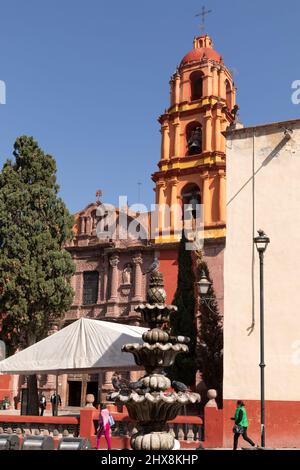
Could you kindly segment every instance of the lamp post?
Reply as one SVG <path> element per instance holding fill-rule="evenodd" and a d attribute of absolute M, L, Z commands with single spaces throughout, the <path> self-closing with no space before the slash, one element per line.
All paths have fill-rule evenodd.
<path fill-rule="evenodd" d="M 264 370 L 265 366 L 264 357 L 264 254 L 270 241 L 270 240 L 266 235 L 263 230 L 258 230 L 258 236 L 254 238 L 254 242 L 256 246 L 257 250 L 259 254 L 260 268 L 260 362 L 259 367 L 260 365 L 261 405 L 261 447 L 265 447 L 265 383 Z"/>

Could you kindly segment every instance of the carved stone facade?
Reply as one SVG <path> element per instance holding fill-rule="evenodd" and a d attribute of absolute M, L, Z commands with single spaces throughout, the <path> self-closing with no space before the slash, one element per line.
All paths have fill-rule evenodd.
<path fill-rule="evenodd" d="M 119 238 L 122 231 L 117 217 L 113 238 L 97 238 L 96 233 L 97 224 L 92 215 L 96 212 L 97 204 L 92 204 L 78 215 L 75 229 L 76 237 L 67 249 L 71 254 L 76 267 L 76 272 L 72 280 L 75 295 L 73 304 L 64 321 L 69 322 L 79 319 L 81 316 L 103 320 L 124 322 L 140 326 L 140 316 L 133 310 L 141 301 L 145 300 L 147 276 L 143 276 L 143 270 L 147 270 L 153 260 L 154 254 L 154 247 L 145 240 L 140 240 Z M 97 302 L 90 304 L 84 303 L 84 274 L 90 272 L 97 273 L 98 277 Z M 81 230 L 84 225 L 84 231 Z"/>

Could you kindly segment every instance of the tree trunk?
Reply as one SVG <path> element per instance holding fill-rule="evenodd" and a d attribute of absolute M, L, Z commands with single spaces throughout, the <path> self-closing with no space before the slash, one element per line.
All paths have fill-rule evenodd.
<path fill-rule="evenodd" d="M 37 376 L 35 375 L 31 375 L 27 377 L 28 393 L 28 401 L 27 414 L 33 416 L 38 416 L 39 414 L 38 392 L 37 383 Z"/>

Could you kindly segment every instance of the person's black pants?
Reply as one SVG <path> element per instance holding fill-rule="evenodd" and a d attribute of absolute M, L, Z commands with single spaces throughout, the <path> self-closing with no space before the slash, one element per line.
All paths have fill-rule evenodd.
<path fill-rule="evenodd" d="M 252 446 L 255 446 L 254 442 L 248 437 L 247 432 L 247 428 L 245 427 L 244 426 L 244 430 L 242 434 L 236 433 L 234 435 L 234 445 L 233 450 L 237 450 L 238 442 L 238 438 L 239 440 L 240 435 L 242 435 L 243 439 L 247 442 Z"/>
<path fill-rule="evenodd" d="M 56 405 L 52 405 L 52 416 L 57 416 L 58 414 L 58 410 Z"/>

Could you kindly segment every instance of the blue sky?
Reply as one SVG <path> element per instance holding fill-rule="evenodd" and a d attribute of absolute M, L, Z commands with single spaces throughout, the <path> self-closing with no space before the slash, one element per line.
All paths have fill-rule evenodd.
<path fill-rule="evenodd" d="M 7 104 L 0 107 L 0 165 L 10 156 L 15 138 L 22 134 L 33 135 L 44 150 L 56 157 L 61 195 L 72 212 L 77 211 L 95 199 L 95 190 L 102 188 L 105 201 L 115 203 L 119 194 L 126 194 L 130 204 L 138 201 L 138 182 L 142 182 L 140 199 L 149 205 L 154 200 L 153 185 L 149 176 L 156 170 L 160 152 L 160 136 L 157 118 L 168 105 L 170 76 L 183 56 L 192 48 L 193 36 L 199 32 L 197 14 L 201 9 L 203 3 L 193 0 L 129 0 L 125 1 L 117 0 L 0 0 L 0 79 L 5 81 L 7 89 Z M 300 114 L 300 107 L 291 103 L 291 83 L 300 78 L 300 58 L 299 35 L 300 3 L 296 0 L 274 1 L 206 0 L 206 7 L 214 10 L 207 20 L 207 31 L 213 38 L 216 50 L 221 53 L 228 67 L 234 71 L 238 91 L 237 100 L 241 108 L 241 120 L 247 125 L 298 118 Z"/>

